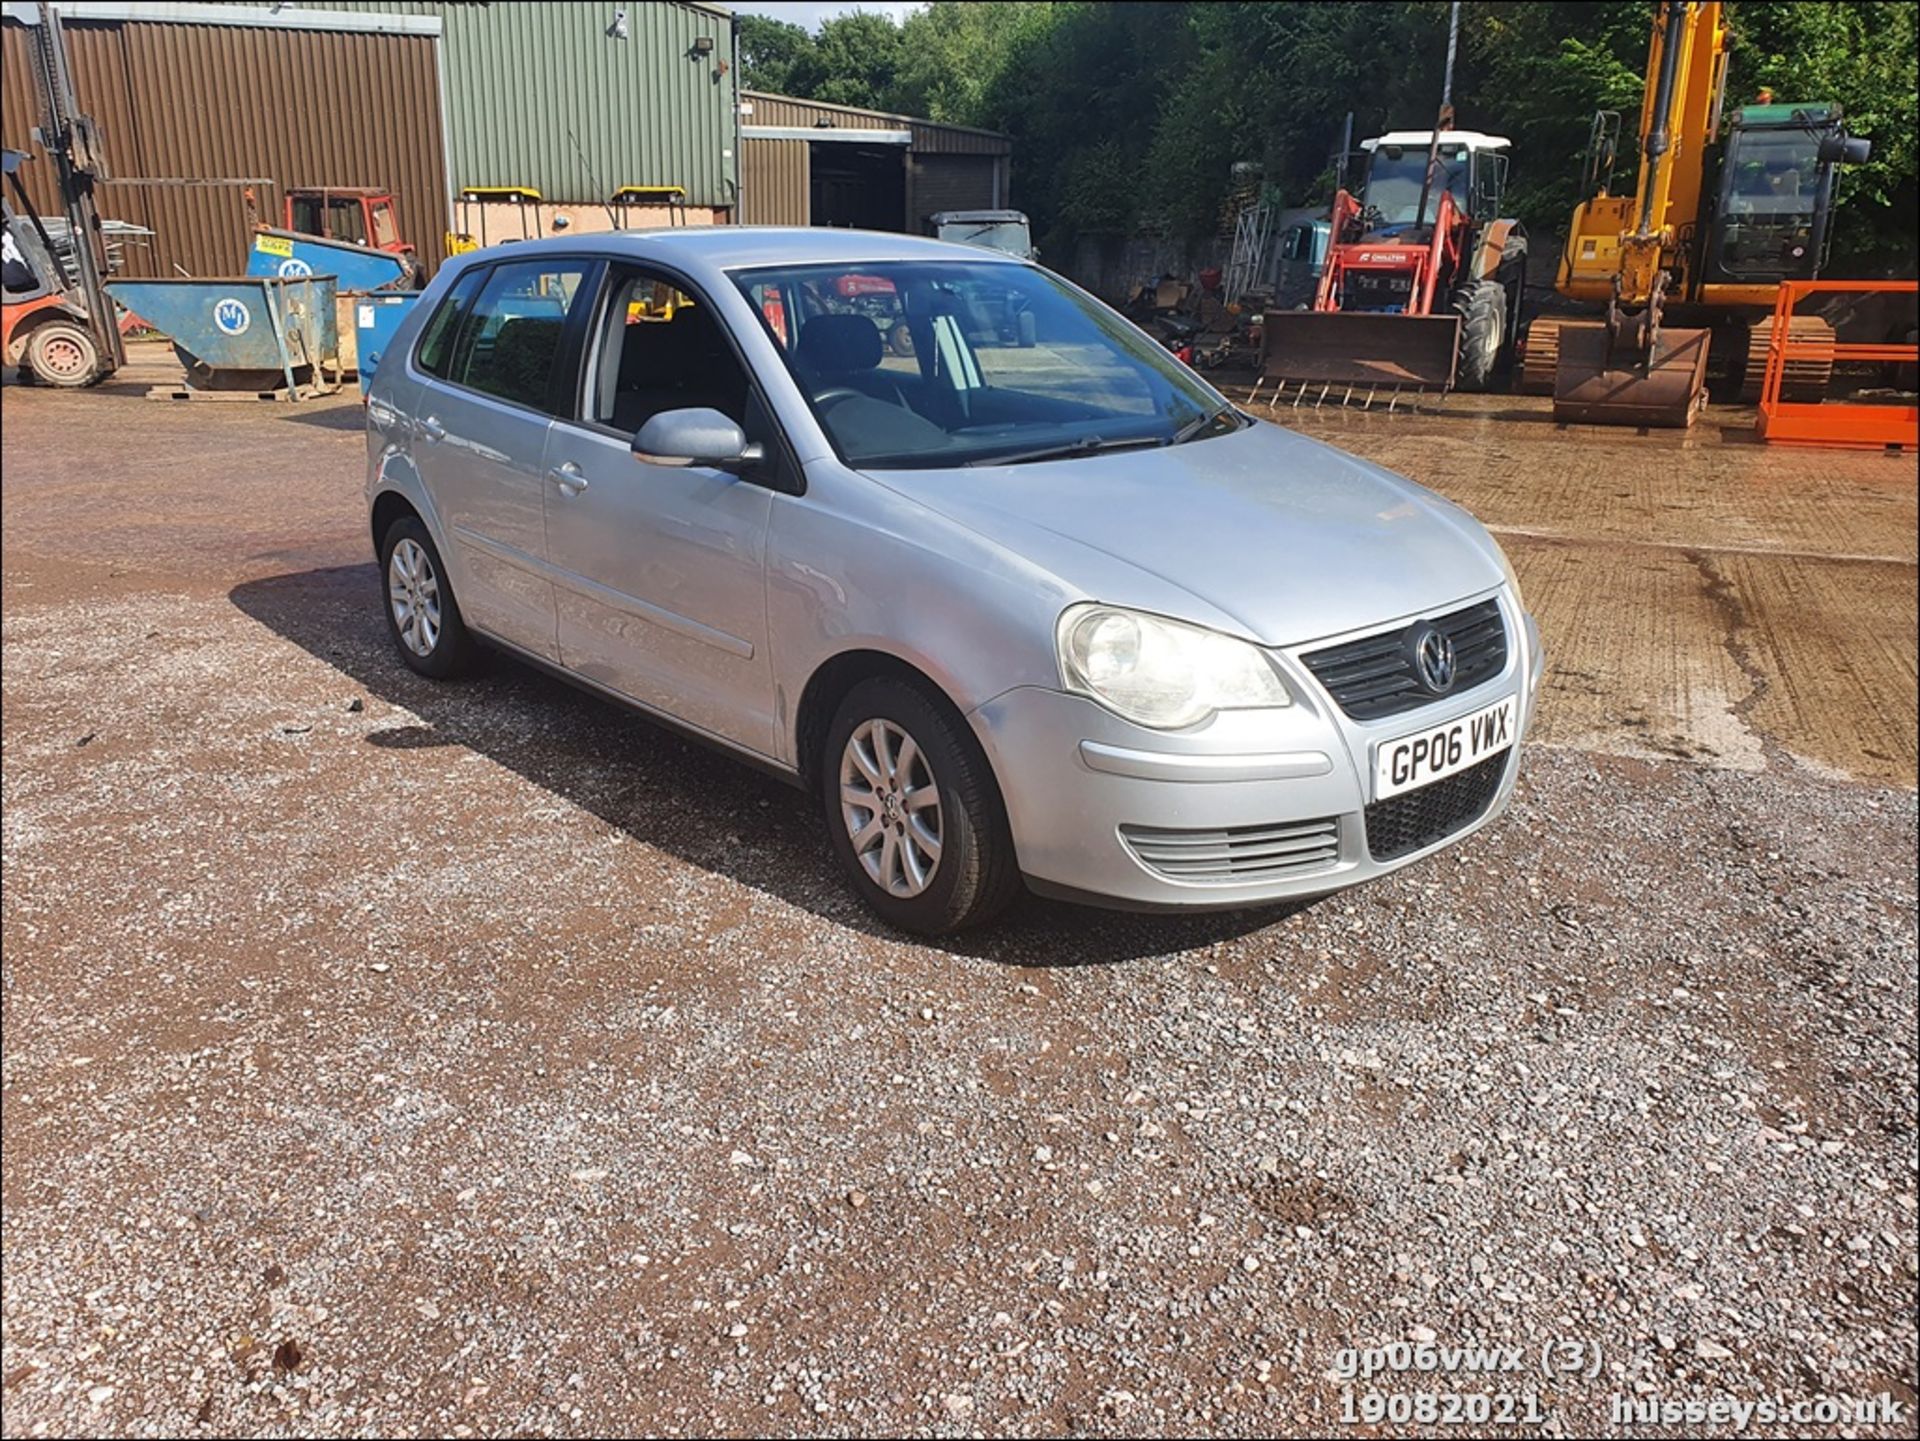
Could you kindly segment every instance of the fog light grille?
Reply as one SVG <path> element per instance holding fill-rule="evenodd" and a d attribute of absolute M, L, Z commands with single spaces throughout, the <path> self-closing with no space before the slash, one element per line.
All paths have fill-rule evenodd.
<path fill-rule="evenodd" d="M 1338 861 L 1339 831 L 1337 818 L 1330 817 L 1297 822 L 1214 829 L 1171 829 L 1124 825 L 1119 829 L 1126 844 L 1147 867 L 1164 878 L 1187 882 L 1244 883 L 1303 874 L 1333 866 Z"/>

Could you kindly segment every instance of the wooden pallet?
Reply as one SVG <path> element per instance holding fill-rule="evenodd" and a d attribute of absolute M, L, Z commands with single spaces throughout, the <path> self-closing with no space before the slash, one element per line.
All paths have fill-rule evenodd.
<path fill-rule="evenodd" d="M 338 388 L 302 386 L 290 393 L 284 388 L 259 391 L 219 391 L 199 389 L 180 383 L 157 385 L 146 390 L 145 399 L 160 401 L 208 401 L 248 403 L 271 402 L 285 403 L 318 398 L 336 393 Z"/>

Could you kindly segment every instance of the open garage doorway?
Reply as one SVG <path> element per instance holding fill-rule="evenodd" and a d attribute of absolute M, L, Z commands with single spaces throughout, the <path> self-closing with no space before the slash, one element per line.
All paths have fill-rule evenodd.
<path fill-rule="evenodd" d="M 898 231 L 904 223 L 906 187 L 905 146 L 896 145 L 867 145 L 840 141 L 810 143 L 810 189 L 811 221 L 815 225 Z"/>

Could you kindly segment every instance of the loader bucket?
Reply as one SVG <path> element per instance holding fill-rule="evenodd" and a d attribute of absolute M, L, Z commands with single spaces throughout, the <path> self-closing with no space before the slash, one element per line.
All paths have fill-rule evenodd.
<path fill-rule="evenodd" d="M 1668 428 L 1689 427 L 1703 402 L 1710 333 L 1707 329 L 1662 329 L 1652 355 L 1645 362 L 1616 350 L 1609 363 L 1607 326 L 1598 322 L 1562 322 L 1558 327 L 1558 358 L 1554 390 L 1554 417 L 1559 422 Z"/>
<path fill-rule="evenodd" d="M 1277 380 L 1388 388 L 1394 387 L 1444 391 L 1453 387 L 1460 321 L 1454 315 L 1414 316 L 1392 313 L 1297 311 L 1268 311 L 1263 323 L 1263 378 Z"/>

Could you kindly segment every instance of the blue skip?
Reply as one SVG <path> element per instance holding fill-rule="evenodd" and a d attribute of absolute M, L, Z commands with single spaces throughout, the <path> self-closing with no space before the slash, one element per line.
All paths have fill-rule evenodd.
<path fill-rule="evenodd" d="M 170 338 L 185 369 L 185 387 L 159 387 L 151 396 L 190 399 L 192 395 L 267 396 L 296 400 L 337 389 L 340 368 L 335 279 L 329 275 L 300 278 L 256 277 L 213 279 L 125 279 L 110 281 L 106 287 L 118 303 Z M 323 378 L 331 370 L 332 385 Z"/>
<path fill-rule="evenodd" d="M 349 242 L 271 228 L 256 229 L 248 258 L 247 275 L 295 279 L 318 275 L 335 276 L 340 292 L 371 291 L 401 286 L 410 276 L 406 257 Z"/>
<path fill-rule="evenodd" d="M 370 294 L 348 297 L 353 306 L 359 383 L 363 401 L 366 396 L 374 373 L 384 351 L 420 296 L 420 291 L 383 291 Z"/>

